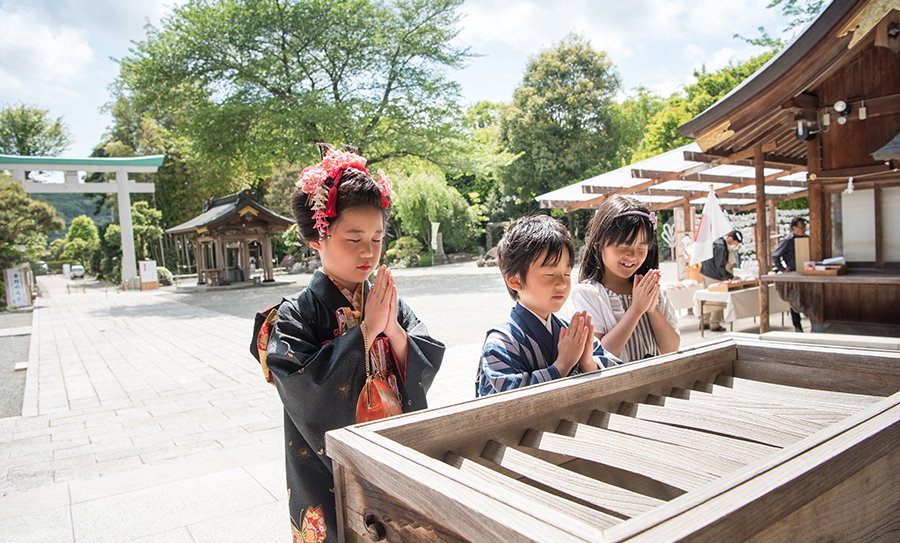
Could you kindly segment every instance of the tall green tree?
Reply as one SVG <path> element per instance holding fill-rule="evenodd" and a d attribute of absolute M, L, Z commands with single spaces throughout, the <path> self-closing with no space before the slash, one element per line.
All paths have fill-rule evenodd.
<path fill-rule="evenodd" d="M 0 154 L 24 156 L 55 156 L 67 148 L 71 142 L 68 130 L 60 117 L 54 120 L 47 117 L 49 111 L 20 104 L 16 106 L 7 105 L 0 112 Z"/>
<path fill-rule="evenodd" d="M 475 213 L 456 189 L 450 187 L 439 173 L 422 168 L 408 175 L 392 174 L 396 194 L 393 199 L 393 213 L 395 218 L 400 220 L 404 229 L 411 235 L 421 240 L 426 247 L 431 246 L 431 222 L 441 223 L 440 231 L 445 251 L 449 253 L 468 250 L 478 231 Z"/>
<path fill-rule="evenodd" d="M 135 44 L 129 56 L 121 60 L 121 87 L 132 94 L 137 110 L 147 109 L 154 118 L 170 116 L 172 133 L 190 142 L 190 151 L 211 168 L 227 168 L 250 172 L 252 183 L 269 176 L 273 164 L 295 159 L 308 164 L 316 158 L 315 141 L 355 144 L 372 163 L 394 157 L 419 156 L 438 162 L 447 140 L 456 133 L 458 85 L 444 77 L 444 70 L 460 66 L 469 53 L 451 44 L 458 31 L 458 7 L 463 0 L 334 0 L 328 1 L 228 0 L 191 0 L 163 20 L 160 28 L 149 27 L 146 39 Z"/>
<path fill-rule="evenodd" d="M 693 72 L 697 81 L 683 90 L 675 93 L 670 96 L 664 108 L 652 117 L 646 128 L 646 134 L 633 158 L 639 161 L 686 144 L 692 141 L 684 138 L 677 132 L 677 128 L 711 106 L 766 63 L 775 53 L 767 52 L 742 63 L 730 62 L 725 68 L 709 74 L 704 67 Z"/>
<path fill-rule="evenodd" d="M 92 219 L 86 215 L 81 215 L 73 220 L 66 235 L 65 248 L 62 255 L 63 259 L 75 259 L 87 269 L 91 254 L 97 247 L 99 243 L 98 229 Z"/>
<path fill-rule="evenodd" d="M 26 260 L 36 260 L 47 243 L 46 234 L 64 228 L 65 223 L 52 206 L 44 202 L 31 199 L 27 194 L 21 184 L 6 178 L 0 178 L 0 269 L 6 269 Z"/>
<path fill-rule="evenodd" d="M 610 165 L 617 152 L 610 134 L 613 98 L 620 86 L 620 79 L 612 63 L 603 52 L 595 51 L 588 40 L 573 33 L 551 48 L 542 51 L 528 61 L 522 84 L 515 90 L 512 105 L 507 109 L 501 124 L 501 138 L 509 152 L 519 156 L 509 165 L 501 170 L 501 184 L 504 194 L 515 195 L 522 200 L 532 202 L 535 196 L 580 180 L 589 169 L 599 164 Z"/>
<path fill-rule="evenodd" d="M 500 189 L 499 171 L 514 161 L 517 156 L 505 150 L 500 139 L 501 120 L 506 104 L 481 101 L 468 108 L 463 119 L 464 134 L 460 142 L 459 150 L 447 171 L 447 184 L 457 190 L 473 208 L 479 222 L 497 221 L 509 218 Z"/>
<path fill-rule="evenodd" d="M 635 89 L 619 103 L 612 104 L 612 127 L 611 132 L 614 138 L 616 153 L 615 157 L 610 165 L 610 170 L 631 164 L 646 134 L 647 128 L 651 121 L 666 105 L 666 101 L 645 87 L 640 87 Z M 588 171 L 586 175 L 590 176 L 604 173 L 601 171 Z"/>
<path fill-rule="evenodd" d="M 153 247 L 153 242 L 159 240 L 164 233 L 159 224 L 162 215 L 160 211 L 151 207 L 147 202 L 135 202 L 131 208 L 134 235 L 136 243 L 135 243 L 138 259 L 145 260 L 148 254 L 153 254 L 156 259 L 160 260 L 157 248 Z"/>

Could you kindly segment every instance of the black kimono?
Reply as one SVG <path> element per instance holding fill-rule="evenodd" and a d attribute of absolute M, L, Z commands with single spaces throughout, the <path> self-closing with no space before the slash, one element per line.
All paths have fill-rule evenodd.
<path fill-rule="evenodd" d="M 326 456 L 324 435 L 327 431 L 355 424 L 357 401 L 366 379 L 362 331 L 356 326 L 340 333 L 336 311 L 342 307 L 351 307 L 350 302 L 323 272 L 316 271 L 308 288 L 282 301 L 275 309 L 278 314 L 262 312 L 257 315 L 251 352 L 260 361 L 259 347 L 266 346 L 261 362 L 267 379 L 274 382 L 284 406 L 284 418 L 286 469 L 290 515 L 295 539 L 317 541 L 336 541 L 337 527 L 331 460 Z M 397 320 L 409 336 L 405 370 L 397 372 L 400 397 L 404 413 L 427 408 L 426 394 L 440 366 L 445 346 L 430 337 L 425 327 L 405 303 L 398 299 Z M 267 344 L 258 340 L 267 334 Z M 366 294 L 371 285 L 365 283 Z"/>

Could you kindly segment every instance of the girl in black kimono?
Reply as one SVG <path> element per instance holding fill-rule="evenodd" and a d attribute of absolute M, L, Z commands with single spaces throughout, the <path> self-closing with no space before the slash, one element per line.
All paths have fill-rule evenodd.
<path fill-rule="evenodd" d="M 432 338 L 410 308 L 398 298 L 390 270 L 382 265 L 372 285 L 366 280 L 378 265 L 390 208 L 391 182 L 379 169 L 377 179 L 369 175 L 364 160 L 350 147 L 340 153 L 320 143 L 323 159 L 318 165 L 305 169 L 290 202 L 302 238 L 319 253 L 322 264 L 306 289 L 257 315 L 251 351 L 260 362 L 266 379 L 276 386 L 284 406 L 285 450 L 289 508 L 294 541 L 337 541 L 337 526 L 331 460 L 325 455 L 325 432 L 382 416 L 427 408 L 426 393 L 440 365 L 445 346 Z M 378 379 L 367 381 L 367 363 Z M 371 397 L 384 403 L 372 406 Z M 373 395 L 372 382 L 380 385 Z M 370 396 L 360 397 L 364 387 Z"/>

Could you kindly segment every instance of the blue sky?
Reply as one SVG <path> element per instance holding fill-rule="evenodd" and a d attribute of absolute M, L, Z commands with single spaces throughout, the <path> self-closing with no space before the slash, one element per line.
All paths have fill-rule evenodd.
<path fill-rule="evenodd" d="M 447 74 L 461 84 L 465 101 L 510 101 L 529 58 L 544 48 L 551 47 L 572 31 L 589 38 L 594 48 L 607 53 L 621 75 L 625 92 L 642 85 L 665 97 L 693 80 L 692 71 L 704 64 L 709 71 L 720 68 L 732 60 L 745 60 L 762 51 L 732 37 L 735 33 L 753 37 L 762 25 L 774 36 L 786 26 L 786 20 L 777 9 L 765 9 L 770 0 L 543 0 L 467 0 L 461 8 L 462 21 L 457 43 L 483 56 L 471 59 L 466 68 Z M 157 25 L 174 0 L 0 0 L 0 105 L 20 103 L 49 110 L 51 118 L 62 116 L 75 140 L 63 157 L 87 157 L 112 120 L 99 110 L 110 98 L 108 87 L 118 74 L 118 65 L 110 59 L 126 56 L 132 40 L 143 40 L 147 23 Z"/>

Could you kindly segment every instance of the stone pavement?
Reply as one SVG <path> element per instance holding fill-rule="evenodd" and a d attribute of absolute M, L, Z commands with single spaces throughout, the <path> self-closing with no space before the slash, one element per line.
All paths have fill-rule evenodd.
<path fill-rule="evenodd" d="M 218 300 L 231 308 L 254 293 L 239 290 L 222 299 L 200 293 L 185 301 L 172 288 L 146 292 L 123 292 L 91 283 L 89 288 L 67 289 L 68 281 L 56 275 L 38 278 L 44 295 L 37 299 L 33 314 L 22 416 L 0 419 L 0 539 L 4 542 L 122 542 L 165 543 L 281 542 L 290 540 L 284 479 L 281 405 L 275 389 L 263 381 L 259 367 L 248 351 L 252 310 L 212 310 L 201 306 Z M 473 398 L 475 370 L 485 330 L 508 315 L 510 303 L 496 269 L 481 269 L 469 264 L 396 272 L 398 289 L 433 335 L 448 344 L 445 360 L 428 397 L 430 406 L 447 405 Z M 683 347 L 701 341 L 694 316 L 683 316 Z M 289 291 L 299 290 L 309 278 L 293 276 Z M 737 323 L 734 331 L 753 331 L 752 322 Z"/>
<path fill-rule="evenodd" d="M 39 278 L 45 295 L 37 300 L 33 316 L 23 415 L 0 420 L 0 537 L 5 542 L 122 542 L 287 541 L 290 537 L 286 516 L 280 404 L 275 389 L 262 380 L 258 366 L 248 353 L 249 320 L 172 302 L 152 292 L 122 292 L 94 289 L 66 294 L 64 278 L 51 276 Z"/>

